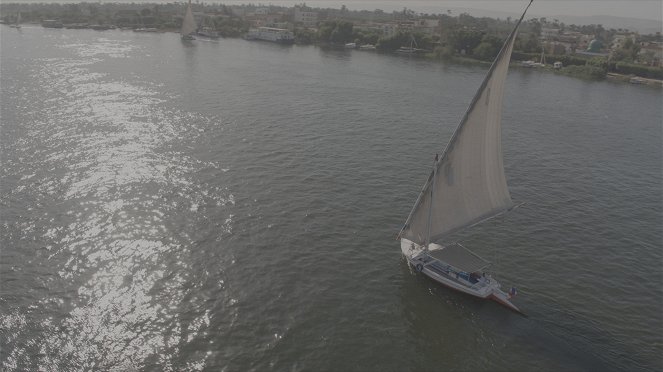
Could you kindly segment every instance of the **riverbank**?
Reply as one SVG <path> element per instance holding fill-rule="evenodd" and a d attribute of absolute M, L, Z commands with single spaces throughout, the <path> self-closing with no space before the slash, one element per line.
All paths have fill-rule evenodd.
<path fill-rule="evenodd" d="M 523 60 L 512 59 L 511 66 L 517 68 L 533 68 L 580 79 L 599 80 L 607 79 L 626 83 L 650 86 L 663 87 L 663 80 L 637 76 L 633 74 L 621 74 L 613 72 L 607 72 L 600 68 L 590 64 L 588 59 L 586 65 L 571 65 L 562 67 L 557 69 L 550 65 L 538 65 L 535 67 L 527 67 L 522 65 Z M 464 65 L 479 65 L 490 66 L 491 62 L 465 56 L 461 55 L 441 55 L 438 51 L 407 54 L 416 58 L 421 58 L 443 62 Z M 79 24 L 77 27 L 68 27 L 64 24 L 62 28 L 90 29 L 99 32 L 114 29 L 123 31 L 144 32 L 175 33 L 180 31 L 174 27 L 155 29 L 136 28 L 124 27 L 96 28 L 92 25 L 85 24 L 86 28 Z M 345 49 L 344 44 L 324 43 L 308 43 L 303 45 L 311 45 L 323 48 L 332 48 Z M 400 53 L 389 51 L 376 51 L 380 54 L 391 55 L 397 55 Z M 44 26 L 36 23 L 22 23 L 25 25 L 37 27 L 42 27 Z M 222 36 L 220 37 L 237 38 L 237 36 Z"/>
<path fill-rule="evenodd" d="M 464 14 L 423 14 L 404 8 L 403 12 L 363 11 L 351 11 L 344 7 L 333 9 L 310 8 L 302 4 L 291 7 L 279 6 L 204 4 L 192 4 L 193 15 L 200 33 L 225 37 L 242 37 L 252 28 L 267 27 L 283 29 L 293 33 L 297 44 L 337 48 L 343 48 L 348 45 L 367 46 L 383 53 L 398 52 L 464 64 L 482 64 L 495 58 L 505 37 L 512 28 L 511 20 L 484 17 L 479 18 Z M 663 79 L 663 70 L 659 56 L 663 48 L 662 35 L 641 35 L 625 30 L 605 29 L 599 25 L 564 25 L 541 18 L 534 18 L 523 21 L 514 45 L 513 61 L 543 61 L 542 54 L 562 67 L 556 71 L 565 75 L 588 79 L 605 79 L 609 73 L 640 77 L 645 82 Z M 38 23 L 51 28 L 87 28 L 97 30 L 116 28 L 141 32 L 177 32 L 181 27 L 185 5 L 178 3 L 158 4 L 154 3 L 134 4 L 32 4 L 2 3 L 0 7 L 0 21 L 7 24 Z"/>
<path fill-rule="evenodd" d="M 607 79 L 612 80 L 626 82 L 632 84 L 645 85 L 663 87 L 663 80 L 647 78 L 644 78 L 632 75 L 627 75 L 615 73 L 608 73 L 606 76 Z"/>
<path fill-rule="evenodd" d="M 663 80 L 641 77 L 631 74 L 622 74 L 604 71 L 599 68 L 592 66 L 583 66 L 573 65 L 559 68 L 555 68 L 552 64 L 537 65 L 536 67 L 524 66 L 522 60 L 514 60 L 513 57 L 509 67 L 513 68 L 534 69 L 581 79 L 586 80 L 602 80 L 606 79 L 616 81 L 633 84 L 659 87 L 663 87 Z M 450 63 L 466 65 L 479 65 L 490 66 L 491 62 L 460 56 L 439 57 L 433 53 L 427 53 L 420 56 L 433 60 L 437 60 Z"/>

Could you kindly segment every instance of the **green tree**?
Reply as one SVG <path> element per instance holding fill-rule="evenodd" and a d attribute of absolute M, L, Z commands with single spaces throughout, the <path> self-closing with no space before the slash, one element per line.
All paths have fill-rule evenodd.
<path fill-rule="evenodd" d="M 331 39 L 331 35 L 334 30 L 336 27 L 336 21 L 325 21 L 319 26 L 318 31 L 318 40 L 324 42 L 329 42 Z"/>
<path fill-rule="evenodd" d="M 616 61 L 633 62 L 637 59 L 640 51 L 640 47 L 636 42 L 635 44 L 631 38 L 626 38 L 622 46 L 613 52 L 612 59 Z"/>
<path fill-rule="evenodd" d="M 342 43 L 346 43 L 353 40 L 353 23 L 348 21 L 326 21 L 318 28 L 318 40 L 322 42 Z"/>
<path fill-rule="evenodd" d="M 538 38 L 535 34 L 529 33 L 531 34 L 524 34 L 519 36 L 516 41 L 515 48 L 517 50 L 528 53 L 539 52 L 541 51 L 541 46 L 540 42 Z"/>
<path fill-rule="evenodd" d="M 587 61 L 586 65 L 594 67 L 607 71 L 608 67 L 608 62 L 607 58 L 603 57 L 595 57 Z"/>
<path fill-rule="evenodd" d="M 394 51 L 405 45 L 409 45 L 411 38 L 411 34 L 401 32 L 391 37 L 385 38 L 380 38 L 377 43 L 376 49 L 383 51 Z"/>
<path fill-rule="evenodd" d="M 458 51 L 465 50 L 466 53 L 469 53 L 481 43 L 483 36 L 481 32 L 473 30 L 460 29 L 452 32 L 449 38 L 449 43 Z"/>
<path fill-rule="evenodd" d="M 353 38 L 353 23 L 346 21 L 338 21 L 335 28 L 332 32 L 330 37 L 330 41 L 334 43 L 345 43 L 350 42 Z"/>
<path fill-rule="evenodd" d="M 493 60 L 498 54 L 502 44 L 502 40 L 495 36 L 491 35 L 484 35 L 479 45 L 473 49 L 473 55 L 477 58 L 483 60 Z"/>
<path fill-rule="evenodd" d="M 315 42 L 316 40 L 316 35 L 314 31 L 304 28 L 297 28 L 294 32 L 296 42 L 299 44 L 311 44 Z"/>
<path fill-rule="evenodd" d="M 374 32 L 360 32 L 355 35 L 355 37 L 359 39 L 362 44 L 370 44 L 375 45 L 378 41 L 380 37 L 381 36 Z"/>

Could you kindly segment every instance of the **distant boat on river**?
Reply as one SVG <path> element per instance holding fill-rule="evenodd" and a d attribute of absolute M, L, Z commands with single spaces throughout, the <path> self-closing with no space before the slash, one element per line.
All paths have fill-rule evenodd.
<path fill-rule="evenodd" d="M 293 44 L 295 41 L 294 34 L 290 31 L 286 29 L 277 28 L 269 27 L 258 27 L 260 28 L 250 30 L 245 37 L 246 40 L 257 40 L 268 41 L 283 44 Z"/>
<path fill-rule="evenodd" d="M 189 0 L 186 12 L 183 20 L 180 34 L 182 40 L 194 40 L 195 38 L 193 35 L 197 28 L 197 26 L 191 10 L 191 0 Z"/>
<path fill-rule="evenodd" d="M 11 25 L 10 26 L 10 27 L 20 29 L 21 27 L 20 22 L 21 24 L 21 14 L 22 13 L 18 12 L 15 23 Z"/>
<path fill-rule="evenodd" d="M 116 27 L 112 25 L 107 25 L 95 24 L 93 25 L 89 25 L 88 27 L 93 30 L 99 31 L 103 31 L 108 30 L 115 29 Z"/>
<path fill-rule="evenodd" d="M 63 24 L 58 20 L 43 20 L 41 23 L 42 27 L 47 28 L 63 28 Z"/>
<path fill-rule="evenodd" d="M 515 287 L 504 293 L 499 282 L 485 271 L 491 264 L 459 243 L 444 246 L 436 243 L 452 234 L 476 225 L 514 208 L 507 185 L 504 171 L 501 147 L 501 114 L 504 88 L 511 56 L 518 29 L 532 1 L 528 5 L 498 54 L 465 114 L 440 157 L 436 155 L 433 168 L 399 234 L 402 252 L 409 264 L 419 272 L 448 287 L 481 298 L 494 300 L 517 312 L 521 312 L 510 300 L 516 293 Z"/>
<path fill-rule="evenodd" d="M 152 28 L 148 28 L 143 27 L 139 28 L 133 29 L 134 32 L 145 32 L 149 33 L 154 32 L 159 32 L 159 29 L 151 27 Z"/>
<path fill-rule="evenodd" d="M 411 47 L 401 47 L 395 51 L 397 52 L 395 53 L 408 54 L 412 54 L 417 53 L 422 50 L 417 48 Z"/>
<path fill-rule="evenodd" d="M 196 35 L 204 38 L 213 39 L 217 39 L 220 37 L 219 32 L 207 27 L 203 27 L 203 28 L 197 31 Z"/>
<path fill-rule="evenodd" d="M 532 68 L 533 67 L 545 67 L 546 63 L 545 62 L 545 52 L 542 47 L 542 51 L 541 56 L 539 62 L 536 62 L 532 60 L 522 61 L 521 64 L 522 67 Z"/>
<path fill-rule="evenodd" d="M 420 49 L 413 35 L 411 35 L 410 41 L 410 45 L 408 46 L 402 46 L 395 51 L 396 53 L 403 54 L 413 54 L 430 52 L 430 50 L 422 49 Z"/>

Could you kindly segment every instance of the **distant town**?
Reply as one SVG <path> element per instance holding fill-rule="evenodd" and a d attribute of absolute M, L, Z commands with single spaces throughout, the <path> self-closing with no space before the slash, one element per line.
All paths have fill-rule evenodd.
<path fill-rule="evenodd" d="M 472 16 L 466 13 L 454 14 L 450 10 L 443 14 L 423 14 L 407 8 L 389 13 L 379 9 L 356 11 L 347 9 L 313 8 L 302 4 L 292 7 L 193 3 L 192 8 L 199 35 L 207 37 L 246 37 L 250 30 L 265 27 L 287 31 L 292 34 L 295 43 L 324 45 L 333 47 L 415 54 L 431 58 L 464 61 L 491 61 L 498 53 L 503 41 L 517 20 L 508 17 L 504 19 Z M 660 32 L 645 35 L 625 29 L 607 29 L 600 25 L 568 25 L 556 19 L 534 18 L 523 21 L 512 57 L 524 67 L 557 69 L 560 73 L 589 78 L 622 78 L 634 83 L 652 83 L 660 85 L 663 78 L 663 37 Z M 156 32 L 179 31 L 187 3 L 148 4 L 130 3 L 28 4 L 4 3 L 0 5 L 0 21 L 8 25 L 35 24 L 53 28 L 88 28 L 98 30 L 117 28 L 141 32 Z"/>

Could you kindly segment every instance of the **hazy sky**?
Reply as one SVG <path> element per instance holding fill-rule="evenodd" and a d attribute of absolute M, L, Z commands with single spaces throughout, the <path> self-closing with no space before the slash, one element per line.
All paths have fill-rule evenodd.
<path fill-rule="evenodd" d="M 344 5 L 353 10 L 373 10 L 377 8 L 387 11 L 401 10 L 404 6 L 417 12 L 434 13 L 442 13 L 449 9 L 474 9 L 486 11 L 504 12 L 519 15 L 527 4 L 527 0 L 497 0 L 433 1 L 373 0 L 346 0 L 342 1 L 318 0 L 297 1 L 261 0 L 238 0 L 224 1 L 219 1 L 227 4 L 256 3 L 282 5 L 292 5 L 304 2 L 311 7 L 322 7 L 339 8 Z M 534 16 L 576 15 L 578 16 L 605 15 L 659 20 L 663 19 L 663 0 L 535 0 L 528 14 Z"/>

